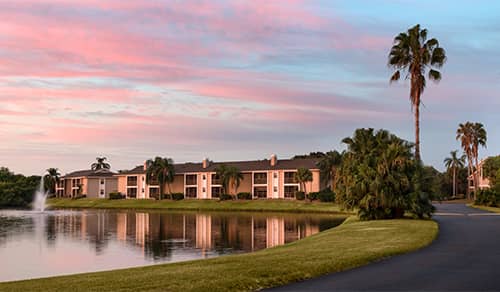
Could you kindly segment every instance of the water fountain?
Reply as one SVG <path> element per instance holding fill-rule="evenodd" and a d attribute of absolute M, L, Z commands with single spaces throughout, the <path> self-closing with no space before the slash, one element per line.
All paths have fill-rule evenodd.
<path fill-rule="evenodd" d="M 46 205 L 47 192 L 45 191 L 44 184 L 44 175 L 42 175 L 40 181 L 39 187 L 37 191 L 35 192 L 34 199 L 32 204 L 32 208 L 35 212 L 36 211 L 44 212 Z"/>

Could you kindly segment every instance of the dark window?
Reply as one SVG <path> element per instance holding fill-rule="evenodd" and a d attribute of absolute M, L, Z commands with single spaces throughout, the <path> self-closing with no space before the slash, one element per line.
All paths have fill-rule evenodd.
<path fill-rule="evenodd" d="M 137 196 L 137 188 L 128 188 L 127 191 L 127 197 L 132 198 L 136 198 Z"/>
<path fill-rule="evenodd" d="M 100 192 L 101 195 L 104 195 L 104 190 L 101 189 Z"/>
<path fill-rule="evenodd" d="M 207 175 L 203 174 L 202 179 L 205 180 L 206 180 L 206 176 Z"/>
<path fill-rule="evenodd" d="M 254 173 L 254 184 L 267 184 L 267 173 L 263 172 L 265 173 Z"/>
<path fill-rule="evenodd" d="M 152 198 L 157 198 L 159 193 L 159 188 L 149 188 L 149 196 Z"/>
<path fill-rule="evenodd" d="M 298 186 L 285 186 L 284 189 L 284 197 L 287 198 L 294 198 L 296 193 L 298 190 Z"/>
<path fill-rule="evenodd" d="M 105 182 L 105 180 L 103 179 L 102 180 L 101 178 L 100 183 L 102 186 Z"/>
<path fill-rule="evenodd" d="M 210 183 L 213 185 L 220 185 L 222 184 L 221 181 L 220 177 L 216 174 L 212 174 L 211 177 L 212 182 Z"/>
<path fill-rule="evenodd" d="M 278 178 L 278 173 L 275 172 L 273 175 L 274 178 Z"/>
<path fill-rule="evenodd" d="M 212 193 L 212 197 L 215 198 L 219 198 L 222 191 L 222 188 L 220 187 L 212 187 L 211 189 Z"/>
<path fill-rule="evenodd" d="M 197 185 L 197 175 L 195 174 L 188 174 L 190 175 L 186 175 L 186 185 Z"/>
<path fill-rule="evenodd" d="M 266 198 L 267 196 L 267 187 L 254 187 L 254 197 L 262 198 Z"/>
<path fill-rule="evenodd" d="M 128 177 L 127 178 L 127 186 L 137 186 L 137 176 L 130 176 Z"/>
<path fill-rule="evenodd" d="M 297 181 L 295 175 L 296 172 L 285 172 L 284 175 L 284 183 L 287 184 L 293 183 L 297 183 Z"/>
<path fill-rule="evenodd" d="M 186 197 L 191 198 L 196 198 L 197 196 L 197 187 L 187 187 L 186 190 Z"/>

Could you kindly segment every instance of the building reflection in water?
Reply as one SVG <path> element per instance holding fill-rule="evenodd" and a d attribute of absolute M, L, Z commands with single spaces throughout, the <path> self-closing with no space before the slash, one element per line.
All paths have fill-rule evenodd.
<path fill-rule="evenodd" d="M 343 220 L 325 216 L 285 215 L 279 216 L 275 215 L 269 216 L 262 214 L 253 215 L 249 214 L 240 215 L 215 213 L 211 214 L 189 213 L 153 213 L 128 211 L 124 212 L 106 211 L 83 211 L 65 216 L 55 217 L 48 228 L 54 229 L 50 233 L 57 235 L 63 233 L 76 239 L 88 241 L 94 248 L 97 254 L 107 247 L 109 243 L 113 241 L 125 243 L 128 248 L 133 248 L 140 252 L 147 258 L 155 260 L 167 260 L 175 254 L 196 253 L 203 258 L 229 253 L 253 251 L 285 244 L 317 233 L 321 230 L 338 225 Z"/>

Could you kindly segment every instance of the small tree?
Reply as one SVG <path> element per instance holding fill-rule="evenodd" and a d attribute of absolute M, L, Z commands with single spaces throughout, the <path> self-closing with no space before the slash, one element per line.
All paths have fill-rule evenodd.
<path fill-rule="evenodd" d="M 458 150 L 455 150 L 450 152 L 450 157 L 448 157 L 444 159 L 444 163 L 447 168 L 447 169 L 452 171 L 453 179 L 453 197 L 456 197 L 457 194 L 456 189 L 457 184 L 456 182 L 457 170 L 465 166 L 465 158 L 466 158 L 465 154 L 462 154 L 459 158 L 457 154 Z"/>
<path fill-rule="evenodd" d="M 108 159 L 105 157 L 96 157 L 96 162 L 91 165 L 91 169 L 93 170 L 106 169 L 110 169 L 110 164 L 105 162 Z"/>
<path fill-rule="evenodd" d="M 300 191 L 307 193 L 306 187 L 306 183 L 311 181 L 313 180 L 313 176 L 311 171 L 307 168 L 300 167 L 302 168 L 298 168 L 296 173 L 295 174 L 295 180 L 299 183 L 300 187 Z"/>
<path fill-rule="evenodd" d="M 51 194 L 55 194 L 56 192 L 56 186 L 60 181 L 60 174 L 57 168 L 48 168 L 50 169 L 46 169 L 47 173 L 44 178 L 45 186 L 45 187 L 49 192 Z"/>

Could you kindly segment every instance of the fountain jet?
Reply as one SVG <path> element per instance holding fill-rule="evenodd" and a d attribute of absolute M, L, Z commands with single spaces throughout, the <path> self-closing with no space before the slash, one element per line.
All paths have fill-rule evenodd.
<path fill-rule="evenodd" d="M 45 190 L 44 185 L 44 175 L 42 175 L 40 181 L 40 183 L 38 189 L 35 193 L 33 202 L 32 207 L 33 210 L 36 211 L 44 212 L 46 205 L 46 199 L 48 194 Z"/>

